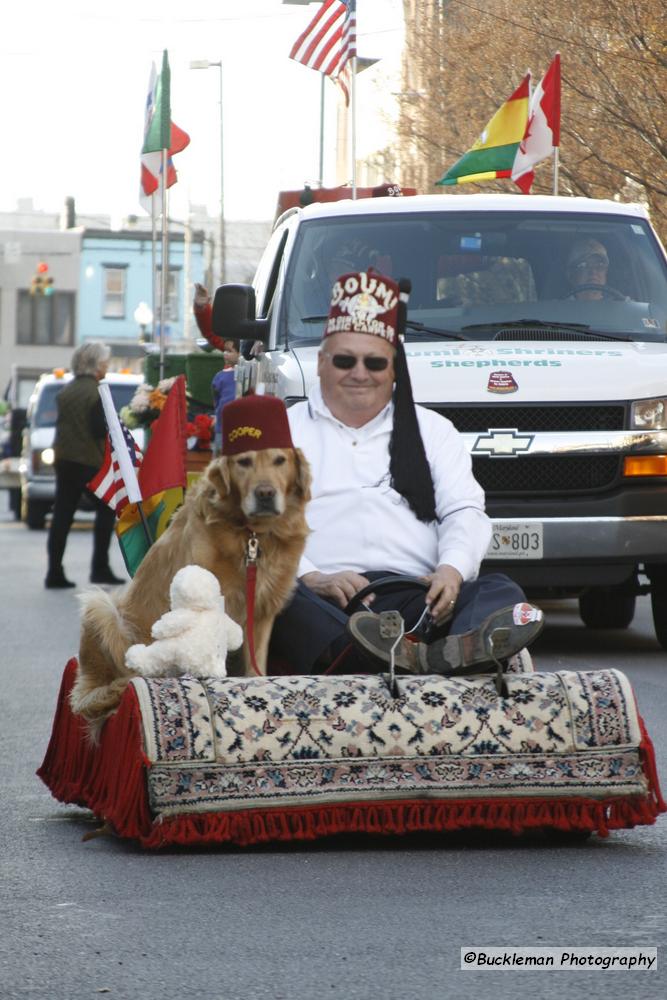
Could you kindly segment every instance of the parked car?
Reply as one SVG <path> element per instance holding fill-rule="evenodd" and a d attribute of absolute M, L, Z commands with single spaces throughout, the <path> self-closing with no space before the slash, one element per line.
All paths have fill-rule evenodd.
<path fill-rule="evenodd" d="M 11 373 L 0 403 L 0 460 L 5 459 L 4 465 L 5 469 L 0 484 L 8 489 L 10 510 L 14 513 L 15 518 L 19 519 L 21 515 L 21 498 L 20 479 L 18 469 L 22 445 L 23 431 L 25 427 L 28 401 L 36 383 L 43 371 L 34 367 L 14 363 L 11 367 Z"/>
<path fill-rule="evenodd" d="M 71 373 L 57 369 L 50 373 L 43 374 L 37 382 L 28 404 L 26 426 L 24 430 L 20 470 L 21 480 L 21 517 L 30 529 L 44 529 L 46 517 L 51 511 L 55 497 L 54 445 L 58 393 L 73 377 Z M 104 381 L 109 385 L 117 412 L 130 401 L 138 385 L 143 382 L 143 375 L 108 373 Z M 84 493 L 81 505 L 83 510 L 93 510 L 92 500 Z M 141 431 L 133 432 L 140 446 L 144 445 Z"/>
<path fill-rule="evenodd" d="M 261 362 L 241 362 L 239 375 L 243 391 L 260 381 L 289 403 L 305 396 L 316 377 L 318 349 L 328 311 L 332 281 L 343 272 L 369 268 L 412 282 L 405 345 L 415 400 L 447 417 L 463 434 L 493 522 L 493 537 L 483 568 L 508 571 L 533 597 L 577 597 L 582 620 L 591 628 L 626 628 L 634 618 L 636 594 L 650 592 L 656 636 L 667 649 L 667 257 L 643 206 L 596 199 L 516 195 L 467 194 L 363 199 L 291 209 L 278 220 L 251 286 L 221 286 L 214 299 L 213 326 L 218 337 L 262 338 L 267 350 Z M 573 285 L 573 272 L 583 267 L 583 249 L 598 271 Z"/>

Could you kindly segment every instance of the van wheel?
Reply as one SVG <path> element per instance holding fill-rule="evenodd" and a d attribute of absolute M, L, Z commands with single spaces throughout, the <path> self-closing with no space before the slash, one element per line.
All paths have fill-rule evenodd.
<path fill-rule="evenodd" d="M 623 629 L 628 627 L 634 618 L 636 601 L 635 582 L 634 575 L 631 580 L 617 586 L 609 587 L 592 587 L 579 597 L 579 609 L 582 620 L 587 627 L 593 629 Z"/>
<path fill-rule="evenodd" d="M 44 530 L 46 517 L 51 505 L 36 500 L 28 500 L 25 506 L 25 521 L 29 529 L 34 530 Z"/>
<path fill-rule="evenodd" d="M 663 649 L 667 649 L 667 583 L 653 584 L 651 590 L 651 604 L 655 633 L 659 643 Z"/>
<path fill-rule="evenodd" d="M 20 520 L 21 516 L 21 491 L 19 487 L 9 489 L 9 510 L 13 513 L 15 520 Z"/>

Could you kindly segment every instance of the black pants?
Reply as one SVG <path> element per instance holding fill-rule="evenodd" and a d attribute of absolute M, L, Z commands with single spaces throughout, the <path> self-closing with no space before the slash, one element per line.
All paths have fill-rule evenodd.
<path fill-rule="evenodd" d="M 293 599 L 275 621 L 270 646 L 270 656 L 292 665 L 292 673 L 316 673 L 343 651 L 350 641 L 346 629 L 348 615 L 335 604 L 320 597 L 303 584 L 299 583 Z M 477 628 L 491 612 L 526 600 L 523 590 L 508 577 L 499 573 L 490 573 L 463 584 L 451 619 L 443 626 L 430 634 L 429 641 L 450 634 L 458 634 Z M 425 589 L 415 588 L 378 593 L 372 605 L 372 611 L 399 610 L 404 619 L 406 630 L 413 628 L 424 611 Z M 369 661 L 353 649 L 340 664 L 345 673 L 369 671 Z M 373 581 L 391 573 L 374 571 L 361 574 Z"/>
<path fill-rule="evenodd" d="M 69 461 L 60 461 L 55 464 L 56 484 L 56 493 L 52 520 L 49 532 L 47 546 L 49 575 L 58 576 L 63 572 L 62 564 L 68 536 L 80 498 L 86 489 L 86 485 L 98 470 L 93 467 Z M 115 514 L 108 506 L 88 491 L 96 507 L 91 573 L 103 572 L 109 567 L 108 552 L 115 521 Z"/>

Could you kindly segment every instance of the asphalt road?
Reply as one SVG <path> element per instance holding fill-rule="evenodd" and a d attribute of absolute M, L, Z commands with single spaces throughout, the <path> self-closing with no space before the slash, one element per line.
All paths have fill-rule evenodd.
<path fill-rule="evenodd" d="M 35 775 L 46 748 L 63 666 L 77 648 L 78 612 L 75 592 L 44 591 L 45 535 L 14 523 L 6 511 L 6 493 L 0 492 L 0 614 L 3 628 L 0 757 L 2 771 L 0 993 L 3 1000 L 86 1000 L 105 995 L 115 1000 L 298 1000 L 393 1000 L 563 998 L 636 996 L 642 1000 L 667 996 L 666 873 L 667 815 L 654 825 L 582 842 L 543 838 L 515 839 L 499 835 L 330 840 L 326 842 L 247 849 L 182 849 L 152 854 L 113 837 L 81 843 L 94 821 L 86 811 L 57 803 Z M 630 630 L 595 634 L 584 629 L 571 602 L 545 606 L 548 625 L 534 649 L 537 669 L 616 667 L 629 674 L 657 752 L 659 772 L 667 786 L 667 656 L 653 639 L 648 602 L 643 597 Z M 460 947 L 473 945 L 658 947 L 658 971 L 460 971 Z M 66 556 L 67 574 L 85 584 L 92 544 L 88 525 L 73 531 Z M 120 556 L 114 552 L 114 571 L 123 573 Z"/>

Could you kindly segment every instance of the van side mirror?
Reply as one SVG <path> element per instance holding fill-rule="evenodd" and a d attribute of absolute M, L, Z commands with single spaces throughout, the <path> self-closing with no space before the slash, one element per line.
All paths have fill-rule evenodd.
<path fill-rule="evenodd" d="M 212 329 L 215 334 L 224 339 L 259 340 L 266 344 L 268 340 L 269 330 L 269 320 L 256 318 L 255 290 L 251 285 L 235 284 L 226 284 L 218 287 L 215 292 L 212 308 Z"/>

